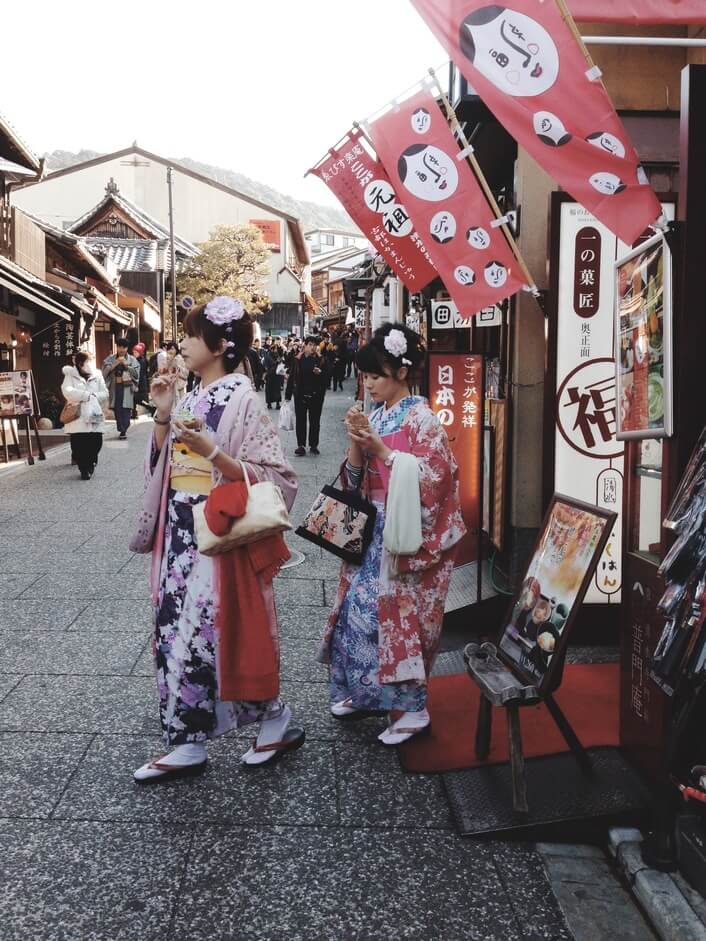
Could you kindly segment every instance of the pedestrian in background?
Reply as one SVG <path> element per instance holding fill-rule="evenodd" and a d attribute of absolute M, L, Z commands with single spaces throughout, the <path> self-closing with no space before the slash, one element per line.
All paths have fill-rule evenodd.
<path fill-rule="evenodd" d="M 306 455 L 307 429 L 308 424 L 308 438 L 311 455 L 319 455 L 320 422 L 326 389 L 326 370 L 324 360 L 317 352 L 316 338 L 312 336 L 306 338 L 303 351 L 294 358 L 289 374 L 285 395 L 287 402 L 294 398 L 296 422 L 297 447 L 294 453 L 298 456 Z"/>
<path fill-rule="evenodd" d="M 189 371 L 181 354 L 179 345 L 174 342 L 169 342 L 166 346 L 166 358 L 165 365 L 159 370 L 160 374 L 168 374 L 175 376 L 175 399 L 177 403 L 186 393 Z"/>
<path fill-rule="evenodd" d="M 64 425 L 64 431 L 69 434 L 72 460 L 78 467 L 83 481 L 92 477 L 102 445 L 105 420 L 102 409 L 108 400 L 108 392 L 102 373 L 95 368 L 88 353 L 79 350 L 74 356 L 74 365 L 63 367 L 63 380 L 61 390 L 68 403 L 79 407 L 78 416 L 72 421 Z"/>
<path fill-rule="evenodd" d="M 195 533 L 194 507 L 215 499 L 223 514 L 238 516 L 227 500 L 248 499 L 243 482 L 246 472 L 253 482 L 269 480 L 278 485 L 289 508 L 298 490 L 295 475 L 284 457 L 279 437 L 242 370 L 252 340 L 253 324 L 238 300 L 222 297 L 187 312 L 182 347 L 187 367 L 199 376 L 199 383 L 178 405 L 178 413 L 173 413 L 173 376 L 156 376 L 150 393 L 157 408 L 154 432 L 147 449 L 146 466 L 157 487 L 150 486 L 160 510 L 153 543 L 152 589 L 155 602 L 154 648 L 161 725 L 169 753 L 136 769 L 133 776 L 139 784 L 153 784 L 200 773 L 207 766 L 206 742 L 248 724 L 260 723 L 257 738 L 240 759 L 246 764 L 261 766 L 304 744 L 305 733 L 291 726 L 292 712 L 279 695 L 279 643 L 272 580 L 288 551 L 280 535 L 213 557 L 200 554 Z"/>
<path fill-rule="evenodd" d="M 130 424 L 134 399 L 134 392 L 137 388 L 139 383 L 140 367 L 138 361 L 128 352 L 129 346 L 128 340 L 123 337 L 116 340 L 116 353 L 107 357 L 103 364 L 102 371 L 108 389 L 110 400 L 110 406 L 114 413 L 120 440 L 125 440 Z"/>
<path fill-rule="evenodd" d="M 459 498 L 458 470 L 445 430 L 425 399 L 410 394 L 411 373 L 420 365 L 424 352 L 419 335 L 400 325 L 387 324 L 377 330 L 371 342 L 360 349 L 356 361 L 375 406 L 368 419 L 356 408 L 350 410 L 345 419 L 350 442 L 341 478 L 346 489 L 362 489 L 377 508 L 373 538 L 359 566 L 344 564 L 336 600 L 326 630 L 319 659 L 330 664 L 331 714 L 338 719 L 357 719 L 373 713 L 389 713 L 389 726 L 378 738 L 385 745 L 395 746 L 428 729 L 427 682 L 440 639 L 445 604 L 457 545 L 465 533 Z M 404 532 L 406 542 L 414 542 L 417 548 L 388 549 L 393 536 L 384 530 L 390 517 L 392 533 Z"/>
<path fill-rule="evenodd" d="M 144 343 L 140 342 L 133 346 L 132 352 L 140 367 L 139 377 L 137 389 L 134 395 L 134 401 L 132 415 L 133 420 L 138 419 L 137 406 L 141 405 L 147 410 L 151 412 L 152 410 L 149 404 L 149 388 L 148 365 L 146 357 L 146 348 Z"/>
<path fill-rule="evenodd" d="M 265 351 L 263 363 L 265 370 L 265 393 L 267 408 L 271 409 L 273 404 L 280 410 L 281 404 L 284 370 L 284 365 L 276 347 Z"/>

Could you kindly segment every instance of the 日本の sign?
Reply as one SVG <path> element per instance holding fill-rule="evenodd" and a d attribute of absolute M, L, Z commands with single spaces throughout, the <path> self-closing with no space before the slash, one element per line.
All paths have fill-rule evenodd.
<path fill-rule="evenodd" d="M 481 438 L 483 427 L 483 357 L 478 355 L 449 353 L 432 353 L 429 358 L 429 390 L 430 404 L 447 433 L 458 466 L 461 508 L 468 531 L 462 542 L 457 559 L 457 566 L 477 559 L 476 533 L 480 526 Z"/>

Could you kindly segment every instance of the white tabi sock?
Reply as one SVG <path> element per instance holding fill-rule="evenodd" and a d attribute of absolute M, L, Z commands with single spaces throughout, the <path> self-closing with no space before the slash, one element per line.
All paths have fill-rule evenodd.
<path fill-rule="evenodd" d="M 257 747 L 280 742 L 283 738 L 292 719 L 291 709 L 285 704 L 280 713 L 271 718 L 266 718 L 262 720 L 257 739 Z M 268 760 L 272 755 L 272 751 L 255 752 L 253 747 L 241 757 L 246 764 L 258 764 Z"/>
<path fill-rule="evenodd" d="M 430 722 L 430 717 L 427 708 L 420 711 L 404 713 L 382 733 L 377 738 L 386 745 L 395 745 L 400 744 L 413 736 L 416 732 L 397 732 L 396 729 L 405 729 L 420 730 L 426 727 Z"/>
<path fill-rule="evenodd" d="M 168 754 L 155 760 L 161 765 L 166 767 L 158 768 L 153 767 L 153 762 L 149 762 L 134 772 L 134 779 L 141 780 L 161 776 L 167 772 L 164 768 L 173 767 L 184 767 L 203 763 L 207 758 L 206 748 L 203 743 L 188 743 L 177 747 Z"/>

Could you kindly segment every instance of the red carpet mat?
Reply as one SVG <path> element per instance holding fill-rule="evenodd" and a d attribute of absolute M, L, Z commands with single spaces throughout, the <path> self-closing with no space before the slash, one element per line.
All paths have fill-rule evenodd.
<path fill-rule="evenodd" d="M 400 756 L 404 769 L 411 772 L 442 772 L 505 762 L 509 760 L 505 709 L 492 708 L 493 725 L 489 758 L 482 763 L 476 759 L 474 746 L 479 697 L 479 689 L 465 673 L 432 677 L 429 684 L 429 707 L 432 723 L 430 735 L 411 740 L 400 747 Z M 619 742 L 619 663 L 605 664 L 576 664 L 566 666 L 562 684 L 555 697 L 584 747 L 617 746 Z M 520 708 L 524 754 L 526 758 L 563 753 L 569 750 L 545 705 Z"/>

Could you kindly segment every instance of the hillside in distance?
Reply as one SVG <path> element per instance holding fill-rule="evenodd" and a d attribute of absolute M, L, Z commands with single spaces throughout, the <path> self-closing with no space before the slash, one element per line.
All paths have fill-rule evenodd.
<path fill-rule="evenodd" d="M 251 179 L 240 173 L 206 164 L 187 157 L 171 158 L 183 166 L 262 202 L 278 208 L 300 219 L 305 231 L 317 228 L 341 228 L 355 233 L 357 228 L 348 215 L 341 209 L 327 206 L 308 201 L 301 201 L 282 193 L 267 185 Z M 58 170 L 101 156 L 99 152 L 83 149 L 76 153 L 60 150 L 45 154 L 47 172 Z"/>

